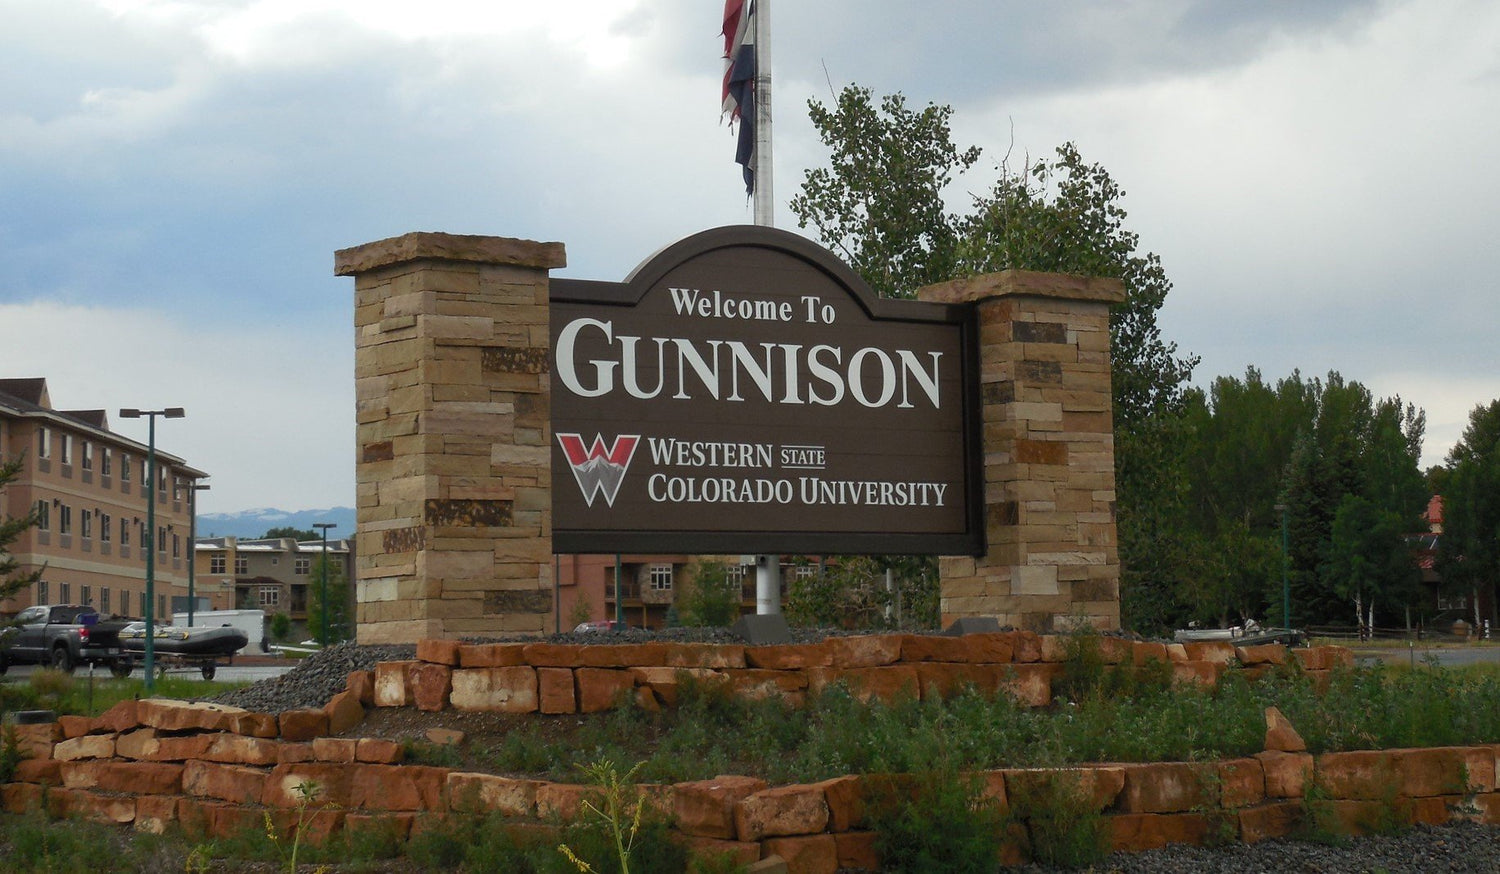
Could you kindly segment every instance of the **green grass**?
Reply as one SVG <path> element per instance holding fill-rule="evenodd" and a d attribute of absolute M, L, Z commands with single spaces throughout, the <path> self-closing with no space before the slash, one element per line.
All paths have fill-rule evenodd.
<path fill-rule="evenodd" d="M 12 681 L 0 685 L 0 712 L 30 709 L 49 709 L 63 715 L 99 715 L 120 701 L 146 697 L 144 680 L 136 677 L 117 679 L 108 675 L 89 677 L 84 673 L 70 674 L 50 669 L 42 669 L 32 673 L 24 683 Z M 153 697 L 184 699 L 201 699 L 246 686 L 246 682 L 230 683 L 169 675 L 155 682 Z"/>

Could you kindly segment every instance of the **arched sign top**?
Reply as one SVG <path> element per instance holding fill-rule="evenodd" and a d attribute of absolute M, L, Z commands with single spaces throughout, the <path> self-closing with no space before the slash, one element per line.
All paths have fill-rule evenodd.
<path fill-rule="evenodd" d="M 778 256 L 796 260 L 821 273 L 848 294 L 870 318 L 918 321 L 957 322 L 965 316 L 961 309 L 942 304 L 882 298 L 846 263 L 831 252 L 805 237 L 785 230 L 752 225 L 732 225 L 705 230 L 663 247 L 645 259 L 620 283 L 554 279 L 553 301 L 568 301 L 580 292 L 593 302 L 635 305 L 674 271 L 688 263 L 728 250 L 774 258 Z"/>
<path fill-rule="evenodd" d="M 982 544 L 977 413 L 977 359 L 971 310 L 964 306 L 880 299 L 842 260 L 801 236 L 764 227 L 732 225 L 695 234 L 658 251 L 621 283 L 558 279 L 550 282 L 553 509 L 554 549 L 559 552 L 651 552 L 976 553 Z"/>

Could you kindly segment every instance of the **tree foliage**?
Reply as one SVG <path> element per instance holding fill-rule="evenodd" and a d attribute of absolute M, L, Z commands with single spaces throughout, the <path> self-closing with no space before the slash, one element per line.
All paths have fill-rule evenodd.
<path fill-rule="evenodd" d="M 1437 566 L 1446 587 L 1455 592 L 1488 590 L 1492 593 L 1491 604 L 1500 596 L 1500 399 L 1472 409 L 1465 432 L 1447 457 L 1447 489 L 1444 495 L 1444 530 L 1438 546 Z M 1491 622 L 1500 624 L 1492 609 Z"/>
<path fill-rule="evenodd" d="M 980 149 L 955 145 L 949 127 L 950 107 L 931 105 L 914 112 L 899 94 L 883 98 L 877 108 L 870 90 L 852 85 L 840 92 L 831 108 L 811 101 L 810 116 L 830 154 L 830 166 L 807 171 L 801 192 L 790 203 L 801 227 L 812 227 L 826 246 L 839 252 L 880 295 L 910 298 L 920 286 L 964 276 L 1012 268 L 1120 278 L 1127 300 L 1111 310 L 1119 536 L 1127 620 L 1139 625 L 1161 626 L 1163 596 L 1173 585 L 1162 580 L 1181 574 L 1180 552 L 1168 538 L 1183 516 L 1184 483 L 1179 466 L 1183 389 L 1196 363 L 1163 339 L 1155 318 L 1171 287 L 1158 257 L 1138 251 L 1138 237 L 1124 227 L 1123 191 L 1102 166 L 1086 162 L 1072 143 L 1059 147 L 1053 160 L 1027 161 L 1017 173 L 1002 163 L 998 180 L 985 194 L 974 196 L 967 212 L 949 211 L 944 197 L 948 184 L 979 161 Z"/>
<path fill-rule="evenodd" d="M 729 626 L 739 618 L 741 611 L 742 584 L 739 578 L 731 575 L 729 566 L 721 561 L 700 561 L 694 568 L 687 586 L 678 593 L 676 606 L 681 624 L 688 626 Z"/>
<path fill-rule="evenodd" d="M 33 508 L 26 514 L 18 517 L 8 516 L 0 517 L 0 601 L 10 598 L 26 587 L 40 580 L 42 573 L 40 569 L 24 575 L 16 575 L 20 564 L 10 553 L 10 546 L 26 531 L 38 523 L 37 511 Z M 0 492 L 19 475 L 22 468 L 22 460 L 17 458 L 0 463 Z"/>
<path fill-rule="evenodd" d="M 318 639 L 322 633 L 325 609 L 328 621 L 328 643 L 334 643 L 350 638 L 353 628 L 348 606 L 349 592 L 341 561 L 321 554 L 313 561 L 308 579 L 308 631 L 311 638 Z M 323 599 L 325 568 L 327 573 L 326 583 L 327 605 Z"/>

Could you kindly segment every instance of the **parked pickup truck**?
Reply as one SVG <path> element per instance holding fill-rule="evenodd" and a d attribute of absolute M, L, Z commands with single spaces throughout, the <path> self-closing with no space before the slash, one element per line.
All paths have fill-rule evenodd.
<path fill-rule="evenodd" d="M 44 664 L 69 672 L 81 664 L 107 666 L 116 677 L 128 676 L 133 666 L 134 656 L 124 649 L 118 633 L 127 623 L 119 620 L 103 621 L 94 608 L 78 605 L 40 605 L 23 609 L 10 624 L 0 629 L 0 674 L 12 664 Z"/>

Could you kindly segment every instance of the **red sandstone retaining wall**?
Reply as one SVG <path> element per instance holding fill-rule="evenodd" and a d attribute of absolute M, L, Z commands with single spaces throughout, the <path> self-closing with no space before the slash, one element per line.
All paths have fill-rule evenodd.
<path fill-rule="evenodd" d="M 684 674 L 706 683 L 723 683 L 742 696 L 779 696 L 796 704 L 840 680 L 858 695 L 890 699 L 898 694 L 947 695 L 969 684 L 988 694 L 1004 690 L 1030 706 L 1047 706 L 1068 651 L 1068 636 L 1025 632 L 999 632 L 956 636 L 881 634 L 831 638 L 816 644 L 761 646 L 673 643 L 573 645 L 538 643 L 466 644 L 451 640 L 420 640 L 416 660 L 382 663 L 375 672 L 375 706 L 413 706 L 430 711 L 446 709 L 554 714 L 601 711 L 612 707 L 623 693 L 647 707 L 672 706 Z M 1278 645 L 1238 647 L 1226 641 L 1169 645 L 1104 636 L 1094 637 L 1105 665 L 1141 666 L 1152 660 L 1170 665 L 1176 681 L 1214 686 L 1228 669 L 1243 670 L 1253 675 L 1293 662 L 1318 679 L 1334 667 L 1353 665 L 1352 653 L 1340 647 L 1289 649 Z"/>
<path fill-rule="evenodd" d="M 161 700 L 123 702 L 97 718 L 67 717 L 48 725 L 15 727 L 28 757 L 0 792 L 5 811 L 23 812 L 47 801 L 48 809 L 158 832 L 174 821 L 216 836 L 262 826 L 266 811 L 285 830 L 294 827 L 300 784 L 313 780 L 320 790 L 311 836 L 316 841 L 346 830 L 387 828 L 404 837 L 446 816 L 498 812 L 522 824 L 576 813 L 589 787 L 401 764 L 402 748 L 392 741 L 333 737 L 358 725 L 383 688 L 443 700 L 479 689 L 546 713 L 547 684 L 572 691 L 575 709 L 609 706 L 614 693 L 584 692 L 595 670 L 615 676 L 616 687 L 667 700 L 669 668 L 721 672 L 735 682 L 735 671 L 761 672 L 749 689 L 795 692 L 815 688 L 813 678 L 861 677 L 860 671 L 906 668 L 924 694 L 946 688 L 921 668 L 949 664 L 964 681 L 987 675 L 974 666 L 1056 668 L 1056 644 L 1019 633 L 944 640 L 890 635 L 839 639 L 807 648 L 672 645 L 561 647 L 536 643 L 471 647 L 424 641 L 420 660 L 351 675 L 346 689 L 321 709 L 259 714 L 214 704 Z M 1500 745 L 1309 754 L 1278 713 L 1268 712 L 1267 751 L 1241 759 L 1204 763 L 1091 764 L 1052 770 L 1004 769 L 981 773 L 984 790 L 1003 810 L 1053 775 L 1078 782 L 1104 819 L 1111 848 L 1130 851 L 1212 839 L 1252 841 L 1294 833 L 1313 804 L 1327 813 L 1325 825 L 1356 834 L 1391 818 L 1430 823 L 1469 820 L 1500 824 L 1500 794 L 1495 787 Z M 775 854 L 787 860 L 791 872 L 832 872 L 841 867 L 879 868 L 863 805 L 868 778 L 848 776 L 816 783 L 773 787 L 754 777 L 722 776 L 709 780 L 641 787 L 647 801 L 673 817 L 680 838 L 697 849 L 727 851 L 748 862 Z M 1111 663 L 1129 666 L 1164 652 L 1177 665 L 1232 663 L 1223 645 L 1178 648 L 1121 641 L 1105 645 Z M 1329 648 L 1292 654 L 1310 671 L 1347 661 L 1347 653 Z M 1288 657 L 1280 648 L 1238 650 L 1232 658 L 1254 669 Z M 1024 859 L 1025 834 L 1018 834 L 1003 848 L 1006 862 Z M 497 670 L 535 676 L 535 686 L 496 682 Z M 1184 679 L 1199 681 L 1213 672 L 1188 668 Z M 780 675 L 806 677 L 805 686 Z"/>

